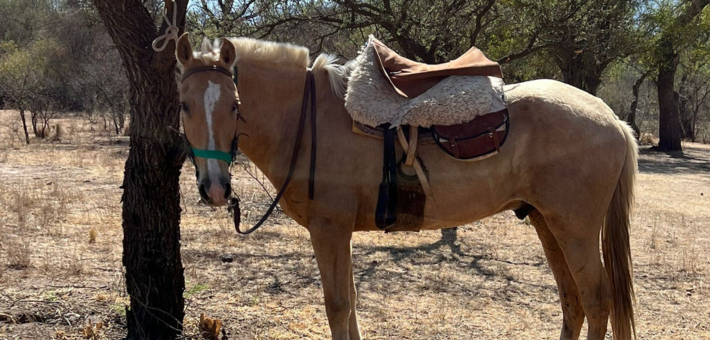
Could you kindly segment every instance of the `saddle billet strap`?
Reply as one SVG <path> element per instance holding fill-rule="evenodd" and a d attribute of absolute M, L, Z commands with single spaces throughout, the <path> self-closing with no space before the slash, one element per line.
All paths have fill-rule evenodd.
<path fill-rule="evenodd" d="M 295 143 L 288 172 L 285 180 L 278 192 L 272 203 L 265 214 L 253 227 L 245 231 L 241 230 L 238 224 L 234 226 L 238 234 L 247 235 L 258 229 L 268 218 L 272 213 L 289 184 L 293 176 L 299 153 L 301 146 L 305 123 L 309 98 L 309 92 L 315 88 L 313 84 L 315 80 L 310 69 L 307 72 L 304 92 L 302 102 L 301 114 L 299 120 L 299 124 Z M 315 113 L 315 100 L 312 104 L 312 112 Z M 315 98 L 315 96 L 311 96 L 310 98 Z"/>

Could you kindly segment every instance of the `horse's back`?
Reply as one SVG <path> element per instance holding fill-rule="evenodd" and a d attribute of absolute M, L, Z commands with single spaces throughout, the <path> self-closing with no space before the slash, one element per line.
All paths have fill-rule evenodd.
<path fill-rule="evenodd" d="M 525 129 L 517 129 L 513 133 L 527 134 L 531 133 L 538 137 L 543 136 L 550 136 L 554 138 L 553 143 L 565 143 L 567 139 L 572 139 L 568 142 L 584 140 L 587 146 L 599 147 L 601 143 L 608 146 L 619 145 L 625 147 L 625 138 L 622 124 L 614 113 L 604 101 L 586 92 L 559 81 L 544 79 L 506 85 L 504 89 L 513 127 L 523 125 Z"/>

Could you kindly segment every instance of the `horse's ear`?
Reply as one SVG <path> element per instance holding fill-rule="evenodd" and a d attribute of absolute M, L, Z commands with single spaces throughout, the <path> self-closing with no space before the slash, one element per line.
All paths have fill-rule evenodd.
<path fill-rule="evenodd" d="M 193 58 L 193 54 L 189 39 L 189 33 L 186 32 L 178 39 L 176 49 L 176 56 L 178 61 L 183 65 L 185 65 L 190 62 Z"/>
<path fill-rule="evenodd" d="M 230 40 L 226 38 L 222 38 L 222 45 L 220 49 L 220 59 L 229 69 L 233 66 L 236 60 L 236 51 L 234 46 Z"/>

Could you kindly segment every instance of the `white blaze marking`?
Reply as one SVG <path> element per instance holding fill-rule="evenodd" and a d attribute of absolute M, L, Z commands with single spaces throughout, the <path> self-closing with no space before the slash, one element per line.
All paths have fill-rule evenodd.
<path fill-rule="evenodd" d="M 204 102 L 206 119 L 208 131 L 208 150 L 215 150 L 215 145 L 213 129 L 213 119 L 212 115 L 215 105 L 218 101 L 220 96 L 220 85 L 208 81 L 208 86 L 204 94 L 203 101 Z M 209 177 L 212 183 L 218 184 L 216 183 L 219 173 L 219 166 L 216 159 L 208 159 L 207 164 Z"/>

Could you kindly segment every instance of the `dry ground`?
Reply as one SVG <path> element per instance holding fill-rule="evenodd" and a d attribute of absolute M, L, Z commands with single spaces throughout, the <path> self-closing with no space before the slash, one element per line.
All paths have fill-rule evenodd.
<path fill-rule="evenodd" d="M 116 137 L 98 130 L 85 119 L 69 118 L 60 121 L 66 132 L 60 142 L 38 142 L 25 147 L 13 131 L 14 113 L 0 110 L 0 339 L 84 339 L 88 321 L 105 325 L 88 339 L 119 339 L 124 332 L 126 299 L 121 262 L 120 188 L 123 164 L 128 151 L 126 137 Z M 354 237 L 355 274 L 360 294 L 358 310 L 365 339 L 557 339 L 561 316 L 556 287 L 533 228 L 506 213 L 460 228 L 456 242 L 442 240 L 440 232 L 387 234 L 362 232 Z M 183 176 L 182 248 L 186 279 L 186 335 L 195 337 L 200 313 L 223 320 L 230 339 L 327 339 L 328 331 L 317 269 L 307 232 L 279 213 L 268 226 L 246 238 L 235 234 L 225 211 L 197 205 L 192 166 L 186 166 Z M 640 161 L 638 209 L 633 218 L 632 241 L 637 295 L 637 326 L 640 339 L 710 339 L 710 303 L 707 277 L 710 267 L 710 146 L 686 143 L 684 156 L 659 154 L 643 149 Z M 257 183 L 240 170 L 236 187 L 249 214 L 245 223 L 253 223 L 269 202 Z M 219 259 L 226 254 L 238 260 L 227 264 Z"/>

